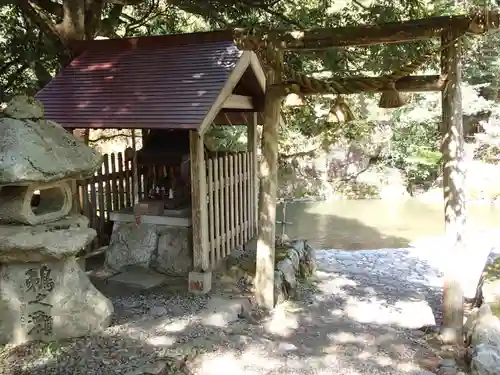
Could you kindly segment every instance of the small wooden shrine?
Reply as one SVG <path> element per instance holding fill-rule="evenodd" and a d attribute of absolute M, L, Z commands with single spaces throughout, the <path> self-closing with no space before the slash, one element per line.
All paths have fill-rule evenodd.
<path fill-rule="evenodd" d="M 51 81 L 36 97 L 45 107 L 46 117 L 69 129 L 129 129 L 134 132 L 134 145 L 139 131 L 142 136 L 141 150 L 127 149 L 118 162 L 118 171 L 109 171 L 107 164 L 80 194 L 85 195 L 97 190 L 93 212 L 85 212 L 91 217 L 98 215 L 96 221 L 102 230 L 109 221 L 115 222 L 109 251 L 120 245 L 117 238 L 129 238 L 120 248 L 121 254 L 107 256 L 108 260 L 118 268 L 132 264 L 141 264 L 166 272 L 164 265 L 180 257 L 176 242 L 183 249 L 185 270 L 209 271 L 231 252 L 255 236 L 257 225 L 257 126 L 264 101 L 265 79 L 261 64 L 253 51 L 240 51 L 233 42 L 232 33 L 219 32 L 83 42 L 75 44 L 76 58 Z M 204 136 L 211 125 L 246 125 L 248 149 L 240 152 L 211 152 L 205 147 Z M 117 182 L 122 191 L 129 185 L 132 199 L 117 199 L 112 174 L 129 170 L 122 175 L 127 181 Z M 158 243 L 158 248 L 143 252 L 151 241 Z M 140 227 L 145 231 L 138 239 Z"/>

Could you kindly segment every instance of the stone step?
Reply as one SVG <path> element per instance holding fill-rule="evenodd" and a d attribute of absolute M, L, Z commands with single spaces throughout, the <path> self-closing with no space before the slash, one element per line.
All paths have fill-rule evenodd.
<path fill-rule="evenodd" d="M 136 288 L 142 290 L 147 290 L 165 283 L 167 280 L 166 276 L 145 268 L 137 266 L 131 266 L 126 268 L 120 273 L 109 278 L 107 282 L 111 282 L 123 284 L 129 287 Z"/>

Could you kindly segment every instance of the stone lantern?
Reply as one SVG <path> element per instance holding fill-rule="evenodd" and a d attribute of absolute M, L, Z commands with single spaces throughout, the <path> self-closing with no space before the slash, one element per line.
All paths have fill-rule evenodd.
<path fill-rule="evenodd" d="M 43 119 L 43 106 L 34 99 L 22 96 L 14 98 L 0 114 L 0 343 L 19 343 L 33 340 L 50 341 L 91 334 L 103 330 L 109 325 L 113 311 L 112 303 L 95 288 L 77 262 L 76 255 L 96 237 L 96 231 L 88 227 L 89 219 L 72 211 L 73 198 L 70 184 L 72 180 L 89 178 L 101 164 L 101 156 L 54 122 Z M 38 204 L 33 206 L 34 191 L 40 191 Z"/>

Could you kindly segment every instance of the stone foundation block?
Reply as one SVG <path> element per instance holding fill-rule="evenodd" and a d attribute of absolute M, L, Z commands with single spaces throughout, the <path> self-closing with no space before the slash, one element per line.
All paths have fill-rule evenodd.
<path fill-rule="evenodd" d="M 191 228 L 179 227 L 166 227 L 160 229 L 157 250 L 153 255 L 151 264 L 153 269 L 161 273 L 171 276 L 175 276 L 186 277 L 193 268 L 192 247 L 191 241 L 192 237 L 192 232 Z"/>
<path fill-rule="evenodd" d="M 0 344 L 10 343 L 15 344 L 36 340 L 47 342 L 92 334 L 101 331 L 109 326 L 113 312 L 113 304 L 95 288 L 74 257 L 61 261 L 38 263 L 1 264 L 0 269 Z"/>
<path fill-rule="evenodd" d="M 110 244 L 105 254 L 106 258 L 106 265 L 115 270 L 120 270 L 124 267 L 134 265 L 149 268 L 151 259 L 153 254 L 157 248 L 159 235 L 156 226 L 150 224 L 122 223 L 119 222 L 114 224 Z"/>
<path fill-rule="evenodd" d="M 36 225 L 50 222 L 58 220 L 68 215 L 72 207 L 72 195 L 70 185 L 66 182 L 58 182 L 44 185 L 12 186 L 5 186 L 0 191 L 0 217 L 2 222 L 9 223 L 16 223 L 32 225 Z M 40 200 L 37 207 L 32 208 L 32 199 L 36 190 L 40 190 Z"/>
<path fill-rule="evenodd" d="M 211 289 L 212 283 L 212 272 L 199 272 L 193 271 L 189 272 L 188 281 L 188 290 L 193 293 L 198 294 L 204 294 L 208 293 Z"/>

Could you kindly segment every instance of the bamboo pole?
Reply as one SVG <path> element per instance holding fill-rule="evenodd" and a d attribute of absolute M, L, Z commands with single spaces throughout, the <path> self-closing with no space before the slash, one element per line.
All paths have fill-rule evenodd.
<path fill-rule="evenodd" d="M 443 307 L 443 319 L 441 332 L 442 340 L 447 343 L 463 345 L 463 337 L 464 294 L 461 279 L 465 249 L 464 236 L 466 224 L 466 210 L 464 186 L 465 182 L 463 125 L 462 118 L 461 75 L 460 55 L 461 51 L 460 38 L 456 43 L 447 48 L 442 52 L 441 61 L 442 74 L 448 79 L 442 94 L 442 126 L 441 130 L 443 137 L 442 145 L 443 163 L 443 183 L 445 206 L 445 230 L 447 242 L 447 268 L 445 272 Z M 456 37 L 455 33 L 447 32 L 442 34 L 442 45 Z"/>

